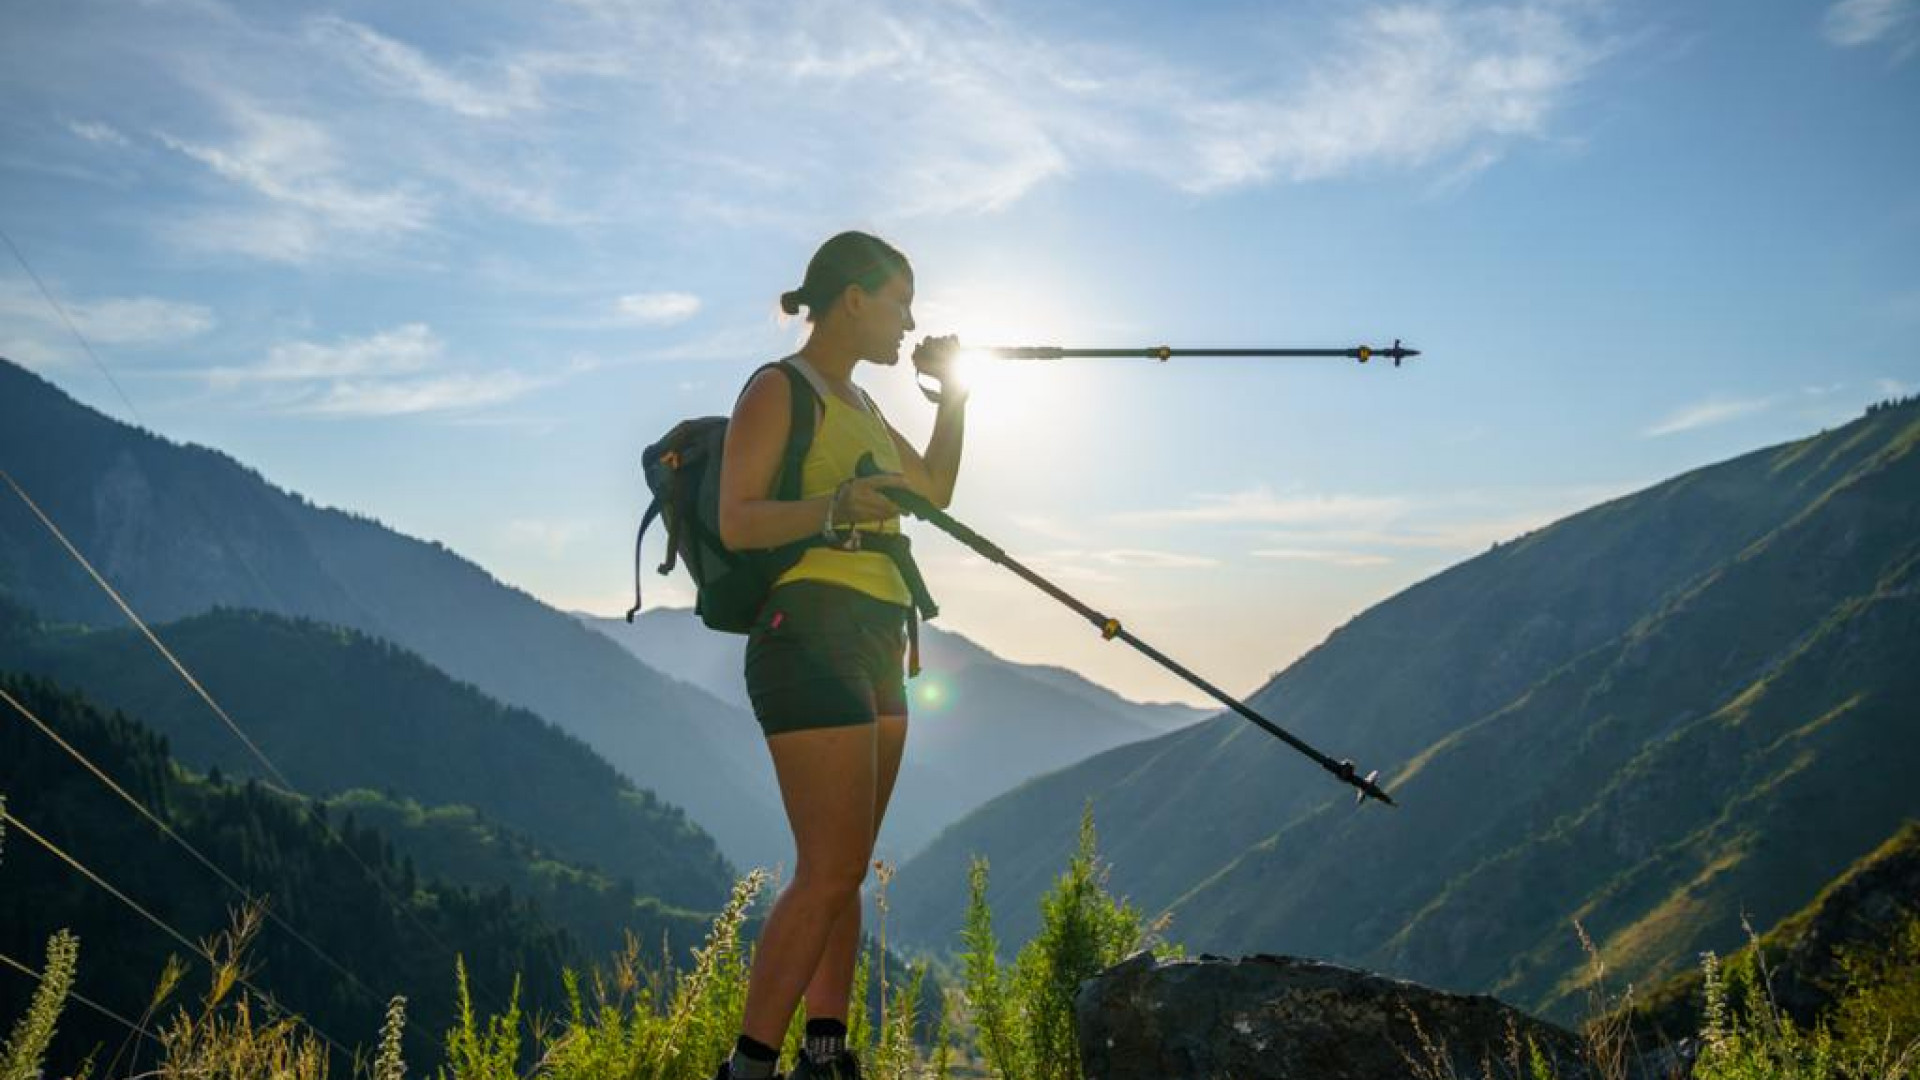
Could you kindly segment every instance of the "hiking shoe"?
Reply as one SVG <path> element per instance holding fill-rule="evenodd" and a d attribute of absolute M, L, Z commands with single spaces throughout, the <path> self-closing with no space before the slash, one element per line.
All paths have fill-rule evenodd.
<path fill-rule="evenodd" d="M 842 1051 L 836 1058 L 825 1064 L 814 1064 L 804 1054 L 787 1080 L 862 1080 L 859 1062 L 851 1051 Z"/>

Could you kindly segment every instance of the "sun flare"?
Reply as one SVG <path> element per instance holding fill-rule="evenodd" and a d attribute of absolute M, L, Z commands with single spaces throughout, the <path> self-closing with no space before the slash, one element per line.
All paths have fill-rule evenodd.
<path fill-rule="evenodd" d="M 982 444 L 1008 437 L 1023 441 L 1073 422 L 1083 413 L 1076 383 L 1084 390 L 1085 374 L 1070 363 L 1004 358 L 989 351 L 994 346 L 1066 343 L 1077 321 L 1073 314 L 1035 299 L 1046 291 L 961 288 L 928 301 L 919 315 L 928 332 L 956 335 L 962 344 L 956 371 L 957 382 L 969 393 L 969 428 Z"/>

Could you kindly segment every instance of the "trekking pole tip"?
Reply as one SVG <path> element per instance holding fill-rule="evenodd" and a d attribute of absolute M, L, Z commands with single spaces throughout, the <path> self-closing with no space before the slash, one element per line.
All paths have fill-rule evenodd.
<path fill-rule="evenodd" d="M 1397 804 L 1385 790 L 1378 785 L 1379 770 L 1373 770 L 1363 777 L 1353 776 L 1350 771 L 1344 778 L 1356 787 L 1355 806 L 1362 805 L 1369 798 L 1373 798 L 1391 807 L 1397 807 Z"/>

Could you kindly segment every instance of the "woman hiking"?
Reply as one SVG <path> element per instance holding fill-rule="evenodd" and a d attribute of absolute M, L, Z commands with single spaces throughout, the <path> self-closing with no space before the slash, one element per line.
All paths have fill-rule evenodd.
<path fill-rule="evenodd" d="M 735 406 L 725 437 L 719 500 L 720 539 L 730 550 L 763 549 L 826 535 L 838 542 L 810 547 L 776 583 L 749 636 L 744 670 L 754 713 L 766 736 L 797 852 L 793 875 L 775 901 L 757 940 L 740 1038 L 715 1080 L 758 1080 L 772 1076 L 793 1011 L 804 997 L 808 1018 L 804 1050 L 790 1080 L 859 1080 L 859 1063 L 846 1044 L 848 1011 L 861 929 L 861 890 L 900 765 L 909 719 L 902 665 L 913 611 L 908 583 L 884 539 L 861 546 L 860 536 L 898 536 L 898 511 L 882 490 L 904 487 L 945 508 L 952 499 L 963 443 L 966 393 L 950 377 L 959 344 L 952 338 L 926 339 L 912 352 L 915 368 L 941 381 L 943 390 L 933 432 L 923 455 L 894 430 L 852 378 L 859 362 L 897 365 L 904 335 L 912 330 L 913 273 L 904 255 L 874 235 L 847 231 L 828 240 L 810 260 L 802 286 L 780 298 L 789 315 L 807 309 L 809 340 L 787 360 L 819 395 L 814 436 L 803 462 L 800 500 L 770 499 L 786 453 L 794 385 L 782 370 L 764 369 L 749 383 Z M 882 472 L 858 477 L 857 464 L 869 453 Z"/>

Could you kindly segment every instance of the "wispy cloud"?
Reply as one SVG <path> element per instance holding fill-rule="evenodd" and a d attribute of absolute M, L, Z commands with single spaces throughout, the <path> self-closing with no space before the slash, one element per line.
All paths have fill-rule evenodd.
<path fill-rule="evenodd" d="M 445 343 L 424 324 L 408 324 L 359 338 L 348 337 L 333 343 L 298 341 L 273 345 L 266 359 L 255 365 L 211 368 L 201 372 L 211 387 L 228 392 L 251 390 L 253 406 L 272 412 L 339 417 L 378 417 L 468 411 L 511 401 L 547 384 L 547 380 L 512 371 L 445 371 Z"/>
<path fill-rule="evenodd" d="M 203 305 L 151 297 L 75 297 L 56 290 L 64 310 L 84 337 L 95 346 L 141 347 L 177 343 L 211 332 L 217 321 L 212 310 Z M 18 278 L 0 281 L 0 326 L 38 338 L 69 339 L 65 325 L 44 297 L 30 282 Z"/>
<path fill-rule="evenodd" d="M 1585 79 L 1608 53 L 1608 44 L 1583 35 L 1564 5 L 1534 4 L 1466 8 L 1450 4 L 1398 4 L 1369 7 L 1346 22 L 1324 53 L 1329 59 L 1309 71 L 1301 92 L 1191 103 L 1182 110 L 1197 136 L 1189 188 L 1208 191 L 1283 175 L 1295 180 L 1322 179 L 1376 164 L 1415 166 L 1451 161 L 1441 186 L 1454 186 L 1498 160 L 1497 143 L 1519 137 L 1538 137 L 1568 89 Z"/>
<path fill-rule="evenodd" d="M 178 342 L 204 334 L 216 325 L 211 309 L 204 306 L 146 297 L 106 299 L 68 306 L 69 315 L 87 338 L 94 344 L 148 345 Z"/>
<path fill-rule="evenodd" d="M 684 292 L 655 292 L 633 294 L 620 297 L 614 304 L 616 314 L 621 320 L 648 325 L 671 325 L 691 317 L 700 310 L 701 302 L 698 296 Z"/>
<path fill-rule="evenodd" d="M 1763 411 L 1773 406 L 1776 399 L 1772 397 L 1750 398 L 1734 398 L 1716 397 L 1680 408 L 1642 431 L 1644 437 L 1659 437 L 1724 423 Z"/>
<path fill-rule="evenodd" d="M 820 213 L 887 220 L 1003 211 L 1053 181 L 1099 173 L 1139 174 L 1201 196 L 1271 183 L 1317 181 L 1383 169 L 1425 171 L 1435 191 L 1453 191 L 1509 156 L 1515 143 L 1546 138 L 1565 100 L 1612 53 L 1593 3 L 1541 0 L 1472 8 L 1443 0 L 1343 8 L 1303 31 L 1284 64 L 1244 41 L 1201 57 L 1159 41 L 1093 36 L 1025 8 L 981 2 L 829 0 L 808 4 L 585 0 L 568 13 L 515 26 L 477 53 L 423 23 L 327 14 L 285 24 L 215 4 L 154 38 L 154 60 L 215 107 L 213 126 L 167 114 L 159 142 L 228 186 L 208 201 L 166 213 L 165 237 L 197 249 L 305 265 L 339 252 L 391 254 L 418 234 L 515 221 L 562 229 L 700 223 L 797 229 Z M 824 153 L 816 123 L 821 116 L 859 116 L 857 131 Z M 69 125 L 76 136 L 104 143 L 128 137 L 98 119 Z"/>
<path fill-rule="evenodd" d="M 68 123 L 68 128 L 72 133 L 85 141 L 99 145 L 125 147 L 131 144 L 125 135 L 111 125 L 95 121 L 82 122 L 74 121 Z"/>
<path fill-rule="evenodd" d="M 1408 503 L 1402 498 L 1315 494 L 1283 497 L 1264 485 L 1233 493 L 1196 495 L 1196 505 L 1165 509 L 1119 513 L 1111 517 L 1117 524 L 1156 525 L 1187 523 L 1231 524 L 1282 524 L 1384 522 L 1406 511 Z"/>
<path fill-rule="evenodd" d="M 1262 531 L 1266 552 L 1289 552 L 1264 558 L 1307 558 L 1300 552 L 1335 553 L 1366 557 L 1380 555 L 1379 549 L 1391 552 L 1468 553 L 1530 533 L 1563 518 L 1646 485 L 1640 482 L 1435 493 L 1410 502 L 1390 520 L 1356 526 L 1336 523 L 1300 525 Z"/>
<path fill-rule="evenodd" d="M 1334 550 L 1290 548 L 1266 548 L 1253 550 L 1251 554 L 1258 558 L 1285 561 L 1310 562 L 1352 568 L 1361 568 L 1391 564 L 1394 560 L 1383 555 Z"/>
<path fill-rule="evenodd" d="M 1059 543 L 1077 545 L 1085 542 L 1084 533 L 1061 520 L 1047 516 L 1027 514 L 1015 514 L 1010 518 L 1014 524 L 1036 536 Z"/>
<path fill-rule="evenodd" d="M 1187 191 L 1205 194 L 1278 180 L 1312 181 L 1377 167 L 1441 167 L 1444 185 L 1457 186 L 1499 160 L 1503 144 L 1542 136 L 1569 90 L 1588 78 L 1613 48 L 1582 17 L 1593 5 L 1532 3 L 1473 8 L 1440 2 L 1378 5 L 1342 17 L 1299 65 L 1266 63 L 1239 71 L 1232 59 L 1189 60 L 1164 50 L 1055 35 L 988 3 L 876 5 L 860 0 L 805 5 L 713 6 L 586 0 L 576 4 L 633 42 L 634 78 L 670 84 L 672 102 L 716 118 L 708 127 L 728 140 L 792 146 L 782 157 L 805 174 L 827 169 L 873 178 L 868 197 L 889 197 L 892 211 L 910 216 L 981 212 L 1005 208 L 1048 180 L 1095 171 L 1146 172 Z M 796 101 L 812 114 L 842 106 L 866 116 L 873 137 L 847 148 L 857 162 L 823 161 L 788 134 Z M 669 26 L 682 47 L 676 59 L 656 55 L 655 46 Z M 896 106 L 878 117 L 868 105 L 878 91 Z M 710 189 L 702 196 L 711 207 L 729 203 Z M 749 72 L 764 86 L 743 93 Z"/>
<path fill-rule="evenodd" d="M 220 144 L 158 132 L 161 143 L 244 190 L 255 199 L 254 205 L 225 205 L 189 218 L 174 228 L 175 235 L 195 246 L 285 261 L 304 261 L 322 249 L 328 234 L 342 232 L 364 238 L 385 238 L 422 229 L 430 220 L 432 199 L 404 183 L 355 181 L 333 135 L 317 121 L 274 112 L 237 96 L 225 102 L 237 137 Z"/>
<path fill-rule="evenodd" d="M 471 374 L 457 374 L 398 381 L 345 381 L 333 383 L 313 398 L 287 407 L 286 411 L 336 417 L 381 417 L 468 410 L 510 402 L 545 384 L 541 381 L 515 372 L 503 371 Z"/>
<path fill-rule="evenodd" d="M 441 361 L 445 344 L 424 324 L 414 323 L 360 338 L 349 338 L 333 344 L 299 341 L 273 345 L 266 360 L 253 366 L 214 368 L 206 373 L 215 384 L 228 386 L 251 382 L 279 382 L 414 374 Z"/>
<path fill-rule="evenodd" d="M 1885 41 L 1894 47 L 1896 62 L 1907 60 L 1920 46 L 1920 0 L 1840 0 L 1828 8 L 1822 21 L 1822 31 L 1828 42 L 1841 47 L 1857 47 Z"/>
<path fill-rule="evenodd" d="M 502 69 L 504 78 L 498 86 L 485 87 L 451 73 L 415 48 L 361 24 L 333 15 L 310 20 L 307 30 L 309 39 L 378 83 L 394 91 L 470 118 L 493 119 L 538 109 L 543 105 L 540 78 L 530 65 L 509 59 Z"/>
<path fill-rule="evenodd" d="M 1184 553 L 1133 548 L 1115 548 L 1095 551 L 1050 551 L 1049 556 L 1057 560 L 1085 560 L 1120 569 L 1153 570 L 1180 569 L 1206 569 L 1221 566 L 1220 559 Z"/>

